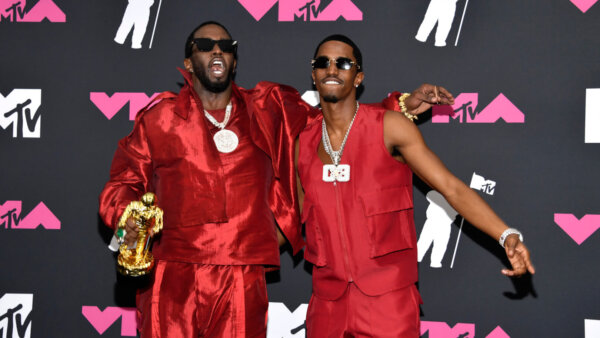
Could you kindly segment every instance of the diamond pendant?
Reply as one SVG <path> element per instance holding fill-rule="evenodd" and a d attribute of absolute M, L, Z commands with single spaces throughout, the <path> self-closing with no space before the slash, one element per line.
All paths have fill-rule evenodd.
<path fill-rule="evenodd" d="M 334 165 L 332 164 L 323 165 L 323 176 L 322 178 L 324 182 L 348 182 L 350 179 L 350 166 L 347 164 Z"/>
<path fill-rule="evenodd" d="M 237 135 L 233 131 L 226 129 L 220 129 L 213 137 L 213 139 L 217 148 L 219 152 L 225 153 L 229 153 L 233 151 L 237 148 L 239 141 Z"/>

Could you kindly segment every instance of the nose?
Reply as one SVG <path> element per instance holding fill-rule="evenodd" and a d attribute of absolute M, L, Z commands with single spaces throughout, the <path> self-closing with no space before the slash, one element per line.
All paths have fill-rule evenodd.
<path fill-rule="evenodd" d="M 327 74 L 330 75 L 334 75 L 338 73 L 338 69 L 336 65 L 336 60 L 334 59 L 330 59 L 329 62 L 329 67 L 327 67 Z"/>
<path fill-rule="evenodd" d="M 218 43 L 215 43 L 211 52 L 213 53 L 211 54 L 223 54 L 222 50 L 220 48 Z"/>

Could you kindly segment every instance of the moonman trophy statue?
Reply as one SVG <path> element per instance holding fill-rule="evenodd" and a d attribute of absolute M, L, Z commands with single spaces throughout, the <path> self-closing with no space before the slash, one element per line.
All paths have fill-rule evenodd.
<path fill-rule="evenodd" d="M 141 276 L 150 272 L 154 265 L 154 261 L 153 256 L 149 249 L 152 237 L 162 230 L 163 226 L 163 212 L 159 207 L 155 205 L 155 195 L 150 192 L 143 194 L 141 201 L 132 201 L 127 207 L 123 213 L 118 224 L 117 238 L 122 242 L 125 235 L 125 229 L 128 218 L 132 218 L 139 229 L 137 242 L 135 246 L 130 248 L 125 243 L 120 243 L 119 254 L 117 261 L 118 270 L 121 274 L 129 276 Z"/>

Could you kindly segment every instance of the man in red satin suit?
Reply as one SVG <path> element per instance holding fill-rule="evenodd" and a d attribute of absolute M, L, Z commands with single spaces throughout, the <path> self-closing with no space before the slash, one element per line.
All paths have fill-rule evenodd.
<path fill-rule="evenodd" d="M 420 337 L 419 312 L 420 296 L 415 286 L 417 279 L 417 257 L 416 234 L 413 218 L 412 173 L 441 193 L 456 210 L 475 226 L 500 242 L 504 247 L 513 268 L 501 270 L 507 277 L 535 272 L 519 231 L 509 228 L 478 195 L 448 171 L 436 155 L 426 146 L 418 129 L 409 119 L 415 97 L 423 93 L 415 92 L 400 99 L 408 106 L 399 111 L 390 111 L 379 106 L 359 104 L 356 99 L 356 89 L 363 80 L 362 57 L 359 48 L 346 36 L 335 35 L 322 40 L 314 55 L 312 76 L 321 99 L 322 115 L 308 124 L 299 137 L 296 158 L 299 179 L 304 190 L 299 189 L 303 220 L 306 225 L 306 241 L 305 258 L 313 264 L 313 293 L 307 315 L 307 337 Z M 444 92 L 440 92 L 439 103 L 449 103 Z"/>
<path fill-rule="evenodd" d="M 279 266 L 278 240 L 288 239 L 295 254 L 304 244 L 300 231 L 293 161 L 294 141 L 310 116 L 316 116 L 319 112 L 304 102 L 296 90 L 287 86 L 264 82 L 249 90 L 238 87 L 232 80 L 237 60 L 237 44 L 223 25 L 208 21 L 192 31 L 185 44 L 185 84 L 178 94 L 166 92 L 138 114 L 131 134 L 120 141 L 111 166 L 110 179 L 100 196 L 100 213 L 105 223 L 114 228 L 128 202 L 139 199 L 148 190 L 156 193 L 158 206 L 164 210 L 164 229 L 153 245 L 153 254 L 157 261 L 151 286 L 138 292 L 137 303 L 142 336 L 161 337 L 246 337 L 265 336 L 268 303 L 263 268 Z M 131 245 L 137 238 L 137 226 L 128 220 L 124 241 Z M 396 97 L 383 100 L 387 107 L 398 108 Z M 420 88 L 426 92 L 433 90 L 433 86 L 425 85 Z"/>

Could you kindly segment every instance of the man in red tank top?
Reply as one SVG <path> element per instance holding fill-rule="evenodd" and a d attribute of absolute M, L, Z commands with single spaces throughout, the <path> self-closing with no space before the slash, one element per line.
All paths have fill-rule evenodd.
<path fill-rule="evenodd" d="M 334 35 L 321 41 L 314 55 L 312 76 L 321 99 L 322 115 L 307 125 L 296 144 L 296 162 L 299 181 L 299 195 L 302 208 L 302 218 L 306 225 L 306 243 L 305 258 L 313 264 L 313 293 L 307 315 L 307 337 L 369 336 L 374 337 L 420 337 L 419 312 L 420 297 L 415 285 L 417 278 L 417 255 L 416 236 L 413 218 L 412 179 L 413 172 L 433 188 L 441 193 L 452 206 L 472 224 L 499 242 L 505 249 L 512 268 L 501 270 L 504 275 L 515 276 L 535 272 L 519 231 L 509 228 L 477 194 L 452 174 L 426 145 L 418 129 L 411 121 L 412 114 L 429 109 L 432 103 L 451 105 L 453 98 L 443 87 L 427 92 L 420 90 L 401 96 L 402 111 L 389 111 L 379 106 L 359 104 L 356 99 L 356 88 L 363 82 L 362 57 L 357 46 L 346 36 Z"/>

